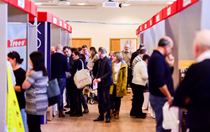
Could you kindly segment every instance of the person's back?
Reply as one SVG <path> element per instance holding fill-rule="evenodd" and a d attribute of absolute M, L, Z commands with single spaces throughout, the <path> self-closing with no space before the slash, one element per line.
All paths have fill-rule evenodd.
<path fill-rule="evenodd" d="M 172 95 L 174 94 L 173 83 L 173 79 L 172 79 L 170 67 L 168 66 L 165 60 L 165 58 L 164 56 L 160 54 L 161 53 L 155 50 L 151 56 L 148 63 L 148 67 L 149 83 L 149 92 L 154 95 L 157 96 L 161 97 L 165 97 L 165 96 L 159 89 L 159 87 L 164 86 L 162 85 L 167 84 L 168 89 L 169 91 Z M 158 76 L 161 75 L 163 76 Z M 161 74 L 158 74 L 159 73 Z"/>
<path fill-rule="evenodd" d="M 57 53 L 52 54 L 51 57 L 51 77 L 54 78 L 64 78 L 66 77 L 65 72 L 68 71 L 69 71 L 69 66 L 66 64 L 68 64 L 67 61 L 67 57 L 61 53 L 55 52 Z"/>

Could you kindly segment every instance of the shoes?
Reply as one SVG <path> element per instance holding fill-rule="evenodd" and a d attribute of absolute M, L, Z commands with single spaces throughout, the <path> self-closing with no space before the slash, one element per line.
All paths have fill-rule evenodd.
<path fill-rule="evenodd" d="M 146 118 L 146 115 L 148 114 L 145 113 L 143 113 L 139 115 L 136 115 L 136 118 L 144 118 L 142 119 Z"/>
<path fill-rule="evenodd" d="M 67 106 L 63 106 L 66 108 L 70 108 L 70 105 L 65 105 Z"/>
<path fill-rule="evenodd" d="M 115 113 L 115 119 L 119 119 L 119 110 L 116 110 Z"/>
<path fill-rule="evenodd" d="M 104 121 L 104 118 L 103 118 L 99 116 L 97 119 L 93 120 L 95 122 L 100 121 Z"/>
<path fill-rule="evenodd" d="M 132 111 L 130 112 L 130 116 L 136 116 L 136 112 Z"/>
<path fill-rule="evenodd" d="M 71 114 L 73 112 L 69 111 L 67 112 L 64 113 L 66 114 Z"/>
<path fill-rule="evenodd" d="M 110 123 L 110 117 L 106 118 L 105 124 L 106 123 Z"/>
<path fill-rule="evenodd" d="M 59 111 L 59 117 L 65 117 L 65 114 L 63 114 L 63 111 Z"/>
<path fill-rule="evenodd" d="M 69 115 L 72 117 L 77 117 L 84 116 L 82 115 L 84 114 L 75 112 Z"/>
<path fill-rule="evenodd" d="M 83 113 L 86 114 L 84 113 L 89 113 L 89 109 L 87 108 L 85 109 L 84 109 Z"/>

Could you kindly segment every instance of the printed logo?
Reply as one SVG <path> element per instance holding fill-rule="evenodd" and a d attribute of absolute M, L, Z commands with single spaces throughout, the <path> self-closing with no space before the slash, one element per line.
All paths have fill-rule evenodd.
<path fill-rule="evenodd" d="M 18 0 L 18 6 L 22 8 L 25 8 L 25 0 Z"/>
<path fill-rule="evenodd" d="M 19 47 L 26 46 L 26 39 L 11 39 L 13 40 L 8 40 L 8 48 L 15 47 Z"/>
<path fill-rule="evenodd" d="M 62 26 L 62 21 L 60 21 L 60 26 Z"/>
<path fill-rule="evenodd" d="M 53 17 L 53 23 L 56 24 L 57 24 L 57 18 Z"/>
<path fill-rule="evenodd" d="M 145 30 L 147 28 L 147 24 L 145 24 Z"/>
<path fill-rule="evenodd" d="M 156 22 L 159 22 L 160 19 L 160 15 L 157 15 L 156 18 Z"/>
<path fill-rule="evenodd" d="M 64 22 L 64 27 L 66 30 L 67 26 Z"/>
<path fill-rule="evenodd" d="M 152 20 L 150 20 L 150 26 L 152 26 Z"/>

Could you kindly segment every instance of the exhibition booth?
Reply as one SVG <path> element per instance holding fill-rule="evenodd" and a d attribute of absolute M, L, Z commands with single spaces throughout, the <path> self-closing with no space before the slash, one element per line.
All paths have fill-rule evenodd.
<path fill-rule="evenodd" d="M 169 5 L 163 9 L 155 15 L 149 20 L 143 24 L 139 26 L 136 32 L 140 41 L 146 45 L 144 46 L 148 49 L 148 53 L 150 56 L 155 48 L 156 50 L 158 42 L 162 37 L 167 36 L 171 37 L 174 42 L 174 47 L 172 53 L 175 58 L 173 78 L 174 82 L 175 90 L 180 82 L 181 73 L 182 75 L 190 65 L 195 62 L 193 51 L 193 40 L 195 35 L 199 30 L 206 29 L 210 29 L 210 25 L 209 10 L 210 0 L 176 0 L 173 4 Z M 184 125 L 182 119 L 183 114 L 181 109 L 179 116 L 180 122 L 180 130 L 175 130 L 181 132 L 185 131 Z"/>
<path fill-rule="evenodd" d="M 20 57 L 24 59 L 23 63 L 20 65 L 25 71 L 30 67 L 28 61 L 28 57 L 30 53 L 36 49 L 36 43 L 32 42 L 37 38 L 33 31 L 36 31 L 36 27 L 33 25 L 29 26 L 29 13 L 33 18 L 37 18 L 37 9 L 36 5 L 32 2 L 28 0 L 0 0 L 0 25 L 1 33 L 0 37 L 1 49 L 0 55 L 1 55 L 0 63 L 1 67 L 0 81 L 1 85 L 0 94 L 1 98 L 0 109 L 1 107 L 0 118 L 1 121 L 0 126 L 1 130 L 9 131 L 14 128 L 16 131 L 20 132 L 24 131 L 22 122 L 22 118 L 20 121 L 20 112 L 17 106 L 17 100 L 15 97 L 9 98 L 11 93 L 7 92 L 11 90 L 9 90 L 8 86 L 12 86 L 8 79 L 9 75 L 7 70 L 7 54 L 10 52 L 17 51 L 20 55 Z"/>

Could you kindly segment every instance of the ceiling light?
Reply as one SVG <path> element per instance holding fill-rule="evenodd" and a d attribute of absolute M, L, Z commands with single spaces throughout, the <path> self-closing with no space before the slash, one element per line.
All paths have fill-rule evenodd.
<path fill-rule="evenodd" d="M 42 5 L 42 3 L 39 3 L 35 2 L 34 4 L 38 6 L 38 5 Z"/>
<path fill-rule="evenodd" d="M 168 4 L 172 4 L 174 2 L 168 2 Z"/>
<path fill-rule="evenodd" d="M 131 4 L 121 4 L 124 6 L 129 6 Z"/>
<path fill-rule="evenodd" d="M 86 5 L 86 3 L 78 3 L 78 5 Z"/>

